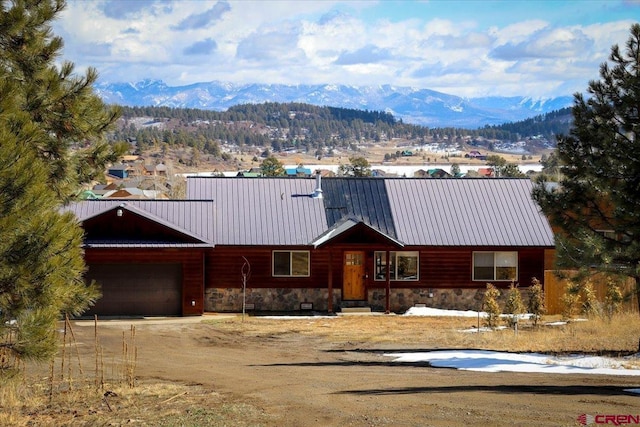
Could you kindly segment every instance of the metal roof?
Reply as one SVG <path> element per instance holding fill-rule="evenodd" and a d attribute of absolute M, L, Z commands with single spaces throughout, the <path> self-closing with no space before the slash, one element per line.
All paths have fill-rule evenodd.
<path fill-rule="evenodd" d="M 64 206 L 62 210 L 74 213 L 80 222 L 82 222 L 114 209 L 120 208 L 134 212 L 156 222 L 202 241 L 205 246 L 212 247 L 214 231 L 211 213 L 213 209 L 213 201 L 209 200 L 150 200 L 128 199 L 123 200 L 111 199 L 101 199 L 99 200 L 88 200 Z M 95 247 L 105 247 L 105 242 L 95 242 Z M 118 246 L 123 246 L 124 242 L 109 242 Z M 195 244 L 180 244 L 191 247 Z M 170 246 L 179 244 L 174 243 L 168 244 Z M 143 242 L 135 242 L 137 246 Z"/>
<path fill-rule="evenodd" d="M 398 239 L 409 245 L 458 246 L 554 246 L 553 234 L 548 221 L 532 198 L 533 181 L 526 179 L 477 178 L 478 179 L 385 179 L 390 204 L 398 235 Z"/>
<path fill-rule="evenodd" d="M 328 225 L 332 226 L 346 216 L 358 218 L 367 224 L 392 238 L 397 236 L 394 224 L 384 179 L 376 178 L 324 178 L 322 182 L 322 186 Z"/>
<path fill-rule="evenodd" d="M 308 178 L 260 178 L 223 177 L 189 177 L 187 187 L 187 197 L 191 199 L 207 198 L 215 201 L 214 213 L 215 241 L 216 245 L 306 245 L 328 228 L 324 210 L 323 199 L 311 198 L 316 180 Z"/>
<path fill-rule="evenodd" d="M 333 226 L 348 217 L 356 218 L 387 236 L 407 245 L 454 246 L 554 246 L 553 234 L 547 220 L 531 197 L 533 183 L 527 179 L 486 178 L 470 179 L 364 178 L 322 178 L 323 199 L 310 198 L 317 182 L 311 178 L 279 178 L 189 177 L 187 187 L 187 197 L 191 199 L 214 199 L 214 243 L 228 245 L 306 245 L 317 240 Z"/>

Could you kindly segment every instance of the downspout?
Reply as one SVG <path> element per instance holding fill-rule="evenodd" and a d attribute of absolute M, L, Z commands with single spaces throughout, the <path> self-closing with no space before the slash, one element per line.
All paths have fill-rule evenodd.
<path fill-rule="evenodd" d="M 385 312 L 386 314 L 390 314 L 390 252 L 388 249 L 386 252 L 386 290 L 385 294 L 386 306 Z"/>
<path fill-rule="evenodd" d="M 329 252 L 329 261 L 328 276 L 329 274 L 328 281 L 328 313 L 333 314 L 333 255 L 332 257 L 333 252 L 332 248 L 328 248 Z"/>

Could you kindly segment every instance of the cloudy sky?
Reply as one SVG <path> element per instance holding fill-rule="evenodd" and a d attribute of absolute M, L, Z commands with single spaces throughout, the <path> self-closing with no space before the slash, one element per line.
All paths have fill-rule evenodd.
<path fill-rule="evenodd" d="M 492 95 L 548 97 L 584 92 L 589 80 L 598 78 L 599 65 L 606 60 L 613 44 L 625 45 L 631 24 L 640 21 L 640 0 L 511 1 L 454 1 L 436 0 L 422 1 L 364 0 L 335 1 L 165 0 L 69 0 L 67 8 L 54 25 L 54 31 L 66 41 L 62 57 L 75 63 L 79 72 L 89 65 L 97 68 L 103 82 L 134 82 L 144 79 L 159 79 L 172 86 L 211 81 L 244 83 L 381 85 L 408 86 L 430 89 L 467 97 Z"/>

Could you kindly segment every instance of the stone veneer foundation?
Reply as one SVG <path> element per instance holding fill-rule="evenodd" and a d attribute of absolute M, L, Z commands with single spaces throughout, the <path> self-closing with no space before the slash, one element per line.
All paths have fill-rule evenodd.
<path fill-rule="evenodd" d="M 482 302 L 485 289 L 463 289 L 459 288 L 437 289 L 430 289 L 392 288 L 390 295 L 390 311 L 397 313 L 403 313 L 411 307 L 418 305 L 435 308 L 455 310 L 482 310 Z M 311 310 L 324 312 L 328 311 L 328 289 L 320 288 L 247 288 L 246 293 L 246 303 L 250 311 L 294 312 Z M 243 299 L 242 289 L 236 288 L 211 288 L 205 290 L 205 311 L 214 312 L 241 312 Z M 386 294 L 384 289 L 369 290 L 367 304 L 374 311 L 384 312 L 386 308 Z M 339 312 L 342 304 L 340 289 L 333 289 L 333 311 Z M 528 298 L 528 290 L 520 290 L 526 305 Z M 503 305 L 507 294 L 503 289 L 499 303 Z M 351 306 L 348 300 L 343 306 Z"/>

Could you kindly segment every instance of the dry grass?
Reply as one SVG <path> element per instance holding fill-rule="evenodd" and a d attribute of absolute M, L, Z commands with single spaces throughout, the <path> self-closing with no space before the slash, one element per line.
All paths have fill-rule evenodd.
<path fill-rule="evenodd" d="M 230 401 L 216 392 L 199 386 L 156 382 L 140 384 L 134 388 L 118 384 L 108 385 L 105 392 L 96 390 L 91 384 L 77 385 L 72 389 L 61 389 L 56 391 L 50 400 L 45 385 L 36 383 L 26 384 L 18 378 L 5 383 L 0 391 L 0 426 L 41 426 L 45 427 L 72 426 L 119 425 L 128 424 L 142 426 L 223 426 L 231 424 L 241 426 L 256 426 L 267 417 L 263 411 L 251 404 L 236 400 Z"/>
<path fill-rule="evenodd" d="M 246 336 L 265 337 L 294 334 L 321 337 L 329 342 L 371 346 L 378 344 L 422 348 L 473 348 L 517 352 L 538 352 L 555 353 L 578 352 L 601 354 L 620 355 L 638 352 L 640 333 L 640 317 L 634 313 L 617 315 L 610 321 L 600 318 L 571 321 L 562 326 L 547 326 L 543 324 L 558 320 L 558 317 L 546 317 L 537 329 L 528 321 L 520 323 L 517 335 L 513 329 L 498 330 L 487 333 L 464 333 L 460 331 L 478 327 L 478 320 L 474 318 L 448 317 L 386 316 L 338 316 L 334 318 L 302 318 L 281 320 L 269 318 L 249 317 L 243 321 L 239 318 L 216 321 L 216 328 Z"/>
<path fill-rule="evenodd" d="M 102 367 L 96 370 L 100 376 L 99 380 L 90 374 L 80 374 L 74 365 L 76 349 L 68 343 L 65 368 L 60 368 L 60 356 L 52 375 L 27 379 L 24 372 L 0 379 L 0 426 L 86 426 L 100 425 L 183 426 L 264 425 L 270 419 L 264 410 L 252 402 L 234 397 L 223 396 L 205 386 L 146 380 L 134 380 L 135 351 L 134 332 L 132 328 L 131 335 L 123 337 L 123 356 L 114 368 Z M 570 353 L 577 352 L 618 356 L 637 352 L 640 335 L 640 317 L 636 314 L 621 314 L 610 321 L 599 319 L 571 322 L 563 326 L 543 326 L 535 328 L 527 322 L 521 323 L 517 334 L 512 330 L 475 333 L 463 333 L 459 331 L 479 326 L 476 318 L 410 317 L 396 315 L 318 317 L 283 319 L 252 317 L 236 317 L 209 321 L 222 336 L 246 338 L 253 343 L 263 340 L 308 340 L 308 345 L 316 344 L 337 349 L 415 349 L 470 348 L 520 352 Z M 542 323 L 559 319 L 546 317 Z"/>

